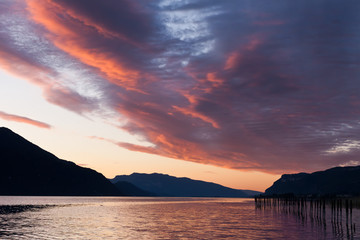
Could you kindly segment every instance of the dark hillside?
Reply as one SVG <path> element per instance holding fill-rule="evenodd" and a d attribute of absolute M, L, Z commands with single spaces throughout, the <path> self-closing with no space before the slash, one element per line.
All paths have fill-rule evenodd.
<path fill-rule="evenodd" d="M 78 166 L 72 162 L 63 160 L 33 144 L 10 130 L 1 126 L 0 131 L 0 195 L 58 195 L 75 196 L 122 195 L 120 191 L 115 187 L 101 174 L 91 169 Z"/>
<path fill-rule="evenodd" d="M 265 194 L 269 195 L 276 194 L 284 194 L 307 195 L 360 195 L 360 166 L 353 167 L 337 167 L 322 171 L 311 173 L 285 174 L 270 187 L 266 190 Z"/>

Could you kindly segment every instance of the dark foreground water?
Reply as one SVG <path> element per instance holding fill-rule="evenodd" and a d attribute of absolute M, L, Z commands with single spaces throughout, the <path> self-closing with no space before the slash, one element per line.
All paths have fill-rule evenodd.
<path fill-rule="evenodd" d="M 360 217 L 359 210 L 355 209 L 350 219 L 343 216 L 334 221 L 331 217 L 319 218 L 315 216 L 301 217 L 288 211 L 281 211 L 269 208 L 256 209 L 252 199 L 195 198 L 172 198 L 94 197 L 0 197 L 0 239 L 155 239 L 360 239 L 358 224 L 360 224 Z"/>

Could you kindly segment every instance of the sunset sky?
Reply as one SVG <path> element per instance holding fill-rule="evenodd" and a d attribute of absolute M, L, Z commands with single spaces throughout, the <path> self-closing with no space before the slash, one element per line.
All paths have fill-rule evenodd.
<path fill-rule="evenodd" d="M 137 172 L 151 173 L 156 172 L 214 182 L 230 187 L 263 191 L 282 174 L 304 171 L 311 172 L 337 166 L 360 165 L 360 2 L 356 0 L 296 0 L 292 1 L 244 0 L 75 0 L 0 0 L 0 125 L 5 126 L 59 157 L 96 170 L 111 178 L 116 175 Z"/>

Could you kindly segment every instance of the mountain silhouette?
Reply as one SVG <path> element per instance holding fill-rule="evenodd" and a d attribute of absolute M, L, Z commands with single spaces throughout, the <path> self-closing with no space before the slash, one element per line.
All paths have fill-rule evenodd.
<path fill-rule="evenodd" d="M 134 173 L 130 175 L 119 175 L 110 181 L 115 184 L 123 181 L 128 182 L 133 184 L 137 187 L 147 192 L 153 193 L 157 196 L 182 197 L 251 197 L 261 193 L 256 191 L 244 190 L 239 190 L 228 188 L 218 184 L 186 178 L 179 178 L 163 174 L 156 173 L 150 174 Z"/>
<path fill-rule="evenodd" d="M 54 155 L 42 149 L 5 127 L 0 127 L 0 195 L 26 195 L 67 196 L 118 196 L 124 194 L 110 182 L 101 174 L 92 169 L 81 167 L 72 162 L 59 159 Z"/>
<path fill-rule="evenodd" d="M 155 193 L 149 192 L 142 189 L 129 182 L 125 181 L 117 181 L 117 182 L 113 184 L 127 196 L 157 196 Z"/>
<path fill-rule="evenodd" d="M 285 174 L 270 187 L 265 192 L 266 195 L 283 194 L 308 195 L 360 195 L 360 166 L 353 167 L 337 167 L 322 171 L 311 173 Z"/>

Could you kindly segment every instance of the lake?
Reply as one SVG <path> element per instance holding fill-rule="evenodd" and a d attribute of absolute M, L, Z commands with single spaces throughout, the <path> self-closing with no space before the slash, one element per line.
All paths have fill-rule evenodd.
<path fill-rule="evenodd" d="M 114 197 L 18 197 L 0 196 L 0 239 L 156 239 L 360 239 L 359 229 L 360 219 L 359 209 L 354 209 L 351 218 L 346 218 L 344 213 L 336 222 L 331 217 L 323 218 L 313 216 L 301 217 L 288 211 L 281 211 L 270 208 L 255 208 L 254 199 L 220 198 L 192 198 Z"/>

